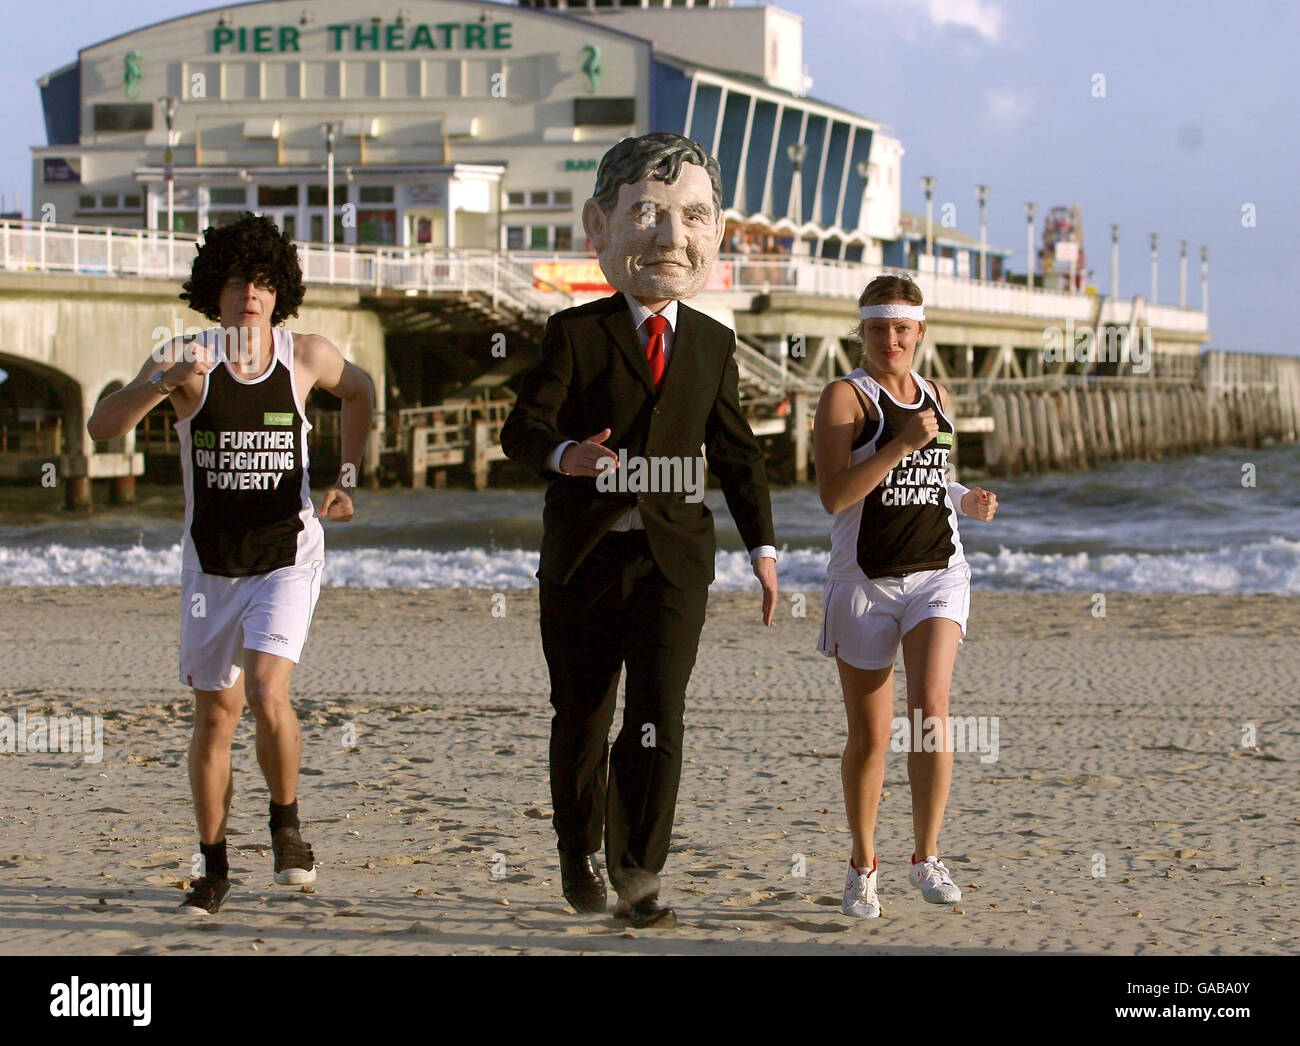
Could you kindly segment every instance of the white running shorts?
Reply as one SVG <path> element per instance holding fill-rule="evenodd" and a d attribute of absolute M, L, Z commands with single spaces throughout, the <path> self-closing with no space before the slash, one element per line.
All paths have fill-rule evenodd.
<path fill-rule="evenodd" d="M 180 657 L 180 682 L 185 685 L 202 690 L 221 690 L 233 686 L 244 664 L 244 648 L 278 655 L 298 663 L 321 587 L 323 560 L 308 564 L 285 567 L 263 574 L 235 578 L 213 575 L 190 569 L 182 570 L 182 611 Z"/>
<path fill-rule="evenodd" d="M 962 562 L 952 566 L 905 575 L 855 580 L 828 579 L 824 588 L 823 623 L 817 649 L 826 656 L 838 656 L 852 666 L 864 669 L 882 669 L 894 664 L 901 637 L 923 620 L 936 617 L 956 620 L 965 636 L 969 607 L 971 570 L 968 563 Z"/>

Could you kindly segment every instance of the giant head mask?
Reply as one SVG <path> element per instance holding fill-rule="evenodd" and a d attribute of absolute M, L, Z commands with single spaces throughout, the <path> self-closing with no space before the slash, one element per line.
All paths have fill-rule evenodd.
<path fill-rule="evenodd" d="M 621 141 L 606 153 L 599 166 L 595 191 L 582 210 L 584 228 L 598 256 L 602 272 L 612 287 L 647 303 L 696 296 L 706 283 L 726 228 L 721 213 L 721 181 L 719 165 L 697 142 L 676 134 L 657 132 Z"/>

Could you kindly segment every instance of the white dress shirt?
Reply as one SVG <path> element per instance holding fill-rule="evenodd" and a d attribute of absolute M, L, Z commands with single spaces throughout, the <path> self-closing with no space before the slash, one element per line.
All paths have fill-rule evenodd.
<path fill-rule="evenodd" d="M 643 352 L 649 346 L 650 334 L 644 323 L 655 312 L 625 292 L 624 297 L 631 311 L 639 342 Z M 678 314 L 678 300 L 671 300 L 660 313 L 669 323 L 662 336 L 665 367 L 669 363 L 672 351 Z M 626 531 L 645 528 L 638 509 L 634 505 L 620 516 L 609 529 L 616 531 Z M 565 450 L 578 441 L 568 440 L 558 445 L 547 460 L 547 468 L 560 473 L 560 463 Z M 761 557 L 776 559 L 776 549 L 772 546 L 763 545 L 750 551 L 751 564 Z"/>

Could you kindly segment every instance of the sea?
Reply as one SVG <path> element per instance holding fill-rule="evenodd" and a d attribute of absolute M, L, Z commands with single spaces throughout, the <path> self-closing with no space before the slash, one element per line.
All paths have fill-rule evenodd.
<path fill-rule="evenodd" d="M 1300 594 L 1300 446 L 1280 444 L 1261 449 L 1225 448 L 1172 460 L 1117 463 L 1093 471 L 983 480 L 981 485 L 997 493 L 1001 507 L 988 524 L 960 516 L 961 536 L 977 589 L 1000 591 Z M 355 520 L 345 524 L 326 522 L 325 585 L 367 588 L 527 588 L 536 584 L 544 488 L 535 486 L 482 491 L 399 488 L 358 492 Z M 90 513 L 65 511 L 62 490 L 0 484 L 0 584 L 12 586 L 177 585 L 185 504 L 179 486 L 138 485 L 135 505 L 108 505 L 106 488 L 98 486 Z M 772 490 L 781 584 L 785 590 L 818 590 L 823 585 L 831 522 L 812 484 Z M 715 587 L 743 591 L 758 585 L 720 489 L 709 489 L 705 499 L 715 516 L 718 544 Z"/>

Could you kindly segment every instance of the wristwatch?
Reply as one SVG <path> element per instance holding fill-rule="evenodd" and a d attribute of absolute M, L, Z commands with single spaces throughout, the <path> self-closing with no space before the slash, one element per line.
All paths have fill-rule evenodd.
<path fill-rule="evenodd" d="M 169 396 L 174 391 L 174 387 L 167 385 L 164 379 L 165 371 L 160 369 L 153 374 L 150 379 L 150 383 L 159 394 L 165 397 Z"/>

